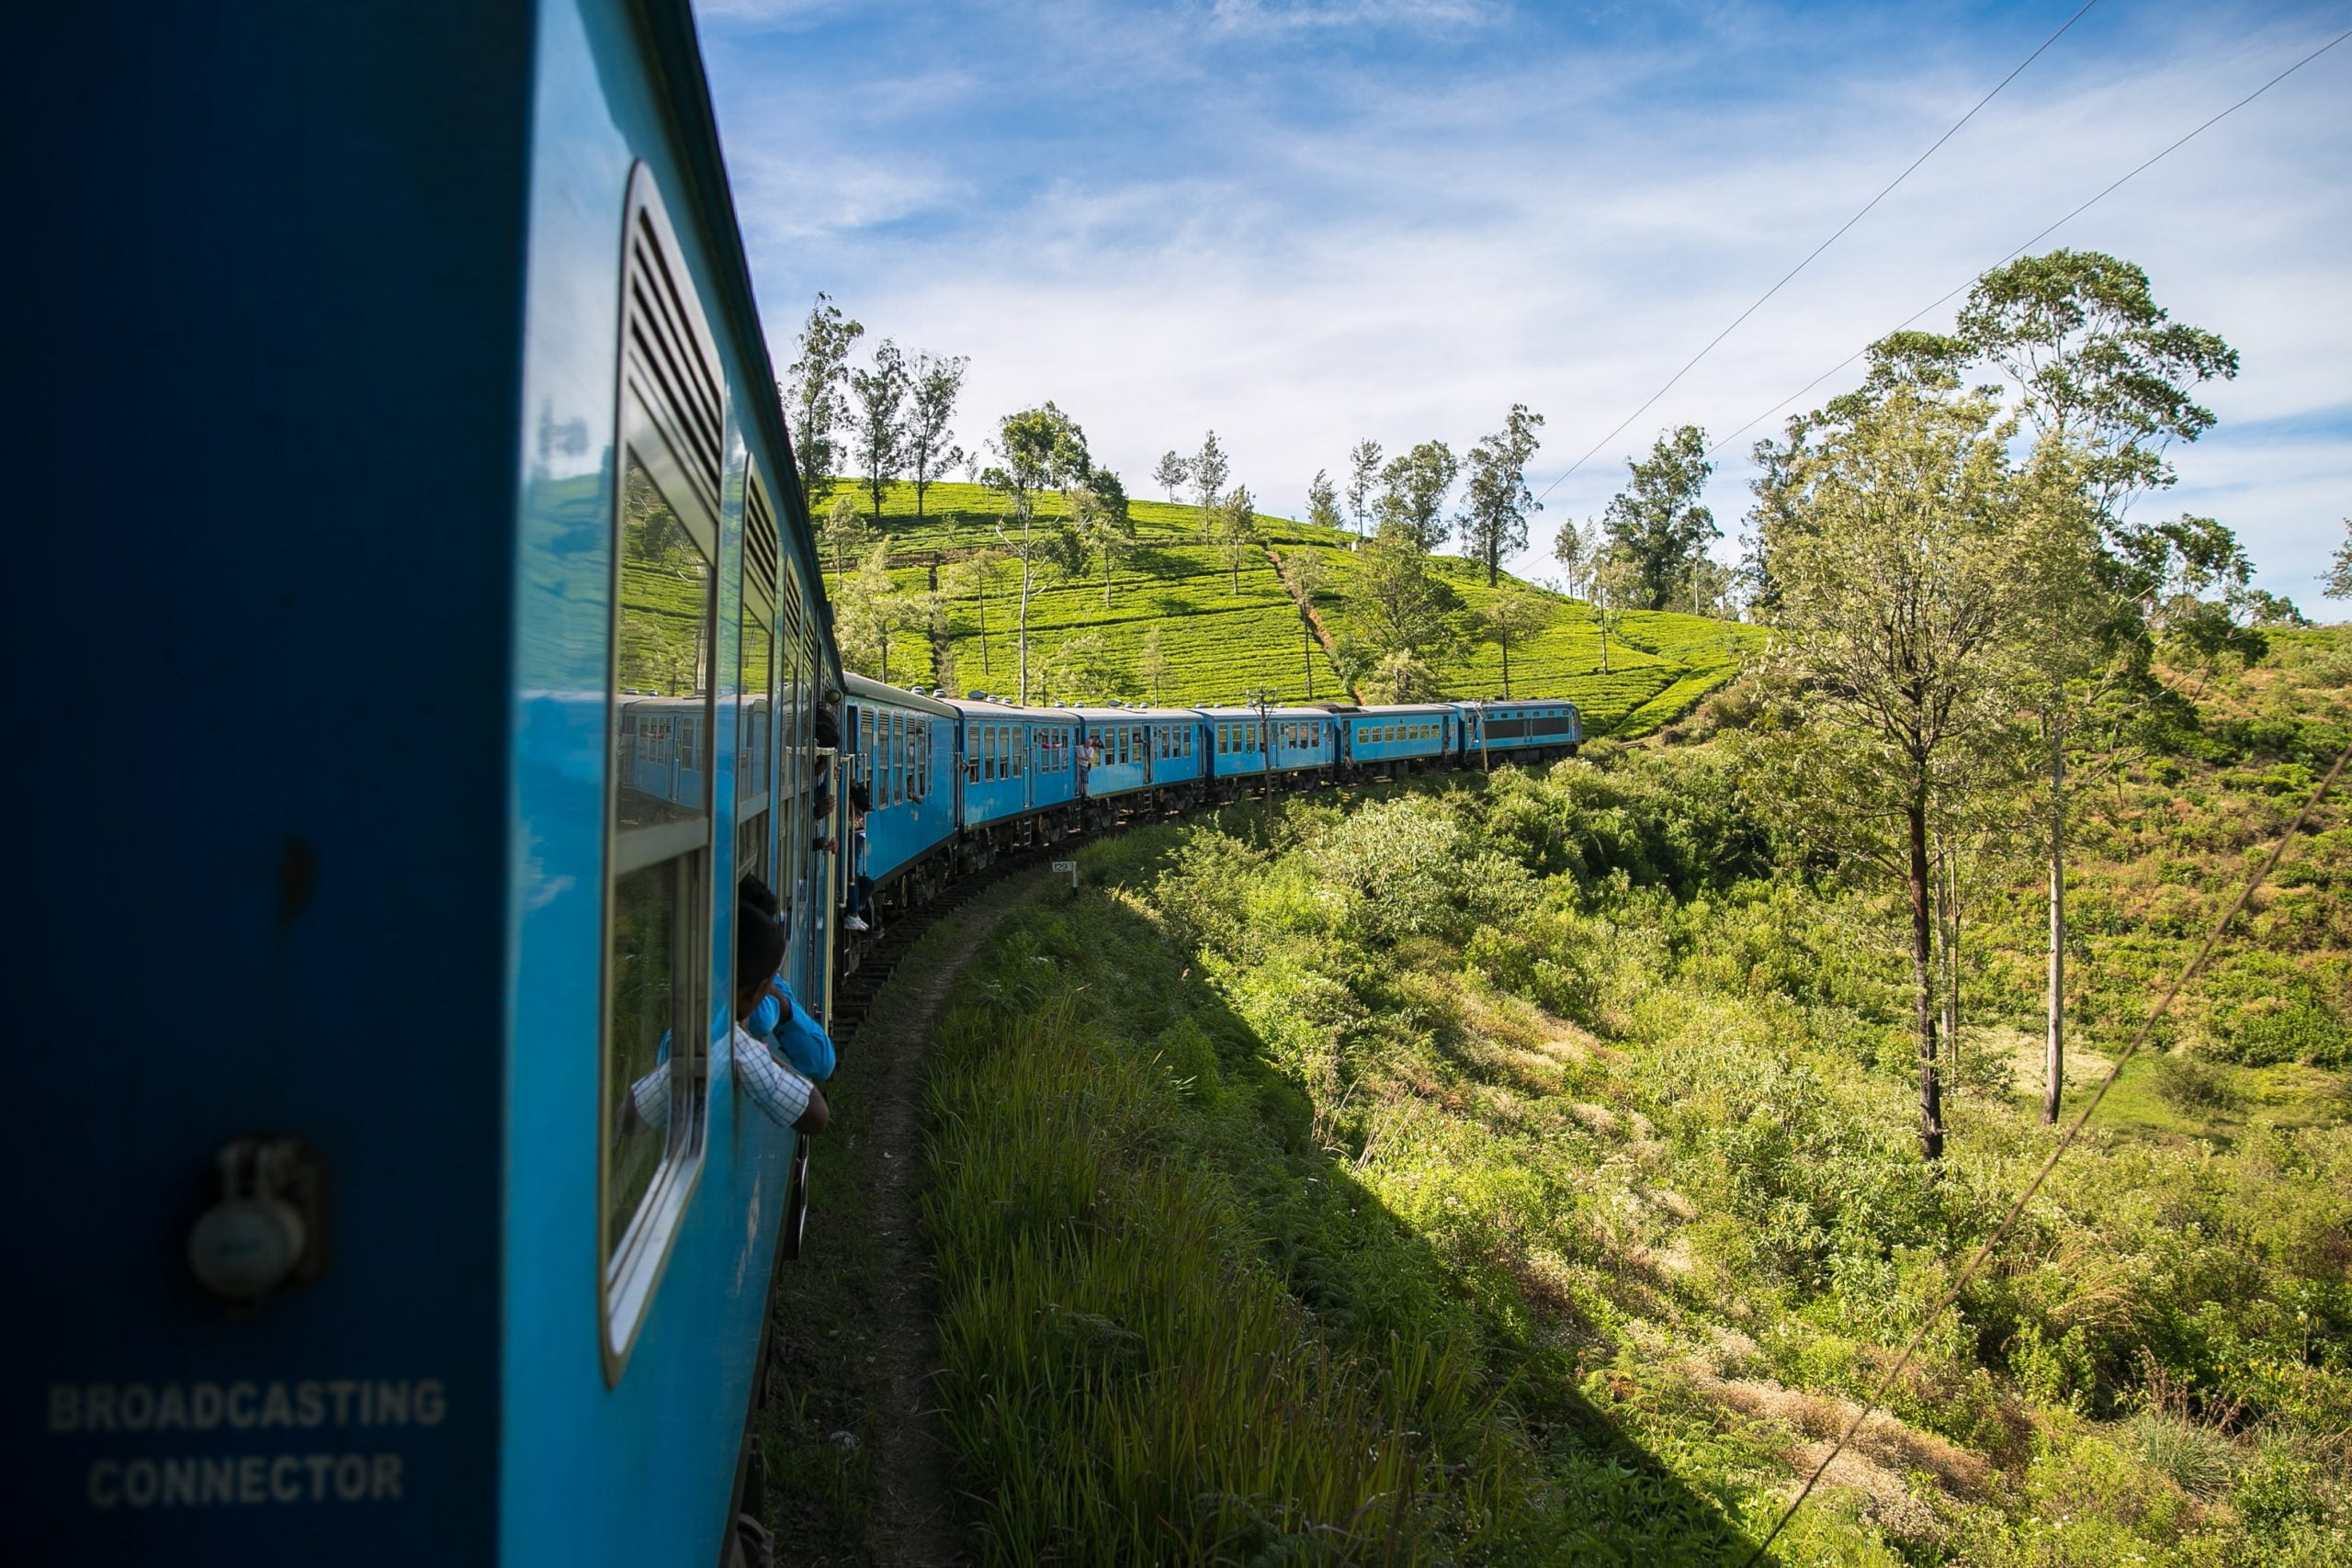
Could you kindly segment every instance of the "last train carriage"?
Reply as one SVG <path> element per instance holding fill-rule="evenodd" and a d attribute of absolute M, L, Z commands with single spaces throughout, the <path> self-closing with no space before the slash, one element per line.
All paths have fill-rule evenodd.
<path fill-rule="evenodd" d="M 820 1019 L 849 961 L 841 899 L 862 876 L 884 921 L 1003 852 L 1256 790 L 1573 748 L 1566 703 L 1365 708 L 1052 708 L 898 691 L 842 672 L 729 195 L 687 9 L 675 0 L 235 6 L 29 9 L 10 53 L 31 225 L 17 354 L 33 437 L 16 455 L 51 547 L 5 626 L 14 671 L 136 695 L 62 779 L 17 770 L 20 924 L 9 949 L 25 1091 L 5 1148 L 15 1210 L 0 1405 L 12 1467 L 11 1561 L 718 1564 L 761 1486 L 748 1434 L 802 1148 L 736 1089 L 731 1055 L 737 878 L 774 887 L 789 925 L 786 977 Z M 658 1132 L 625 1112 L 645 1084 L 667 1094 Z M 851 784 L 869 804 L 862 842 L 850 828 Z"/>

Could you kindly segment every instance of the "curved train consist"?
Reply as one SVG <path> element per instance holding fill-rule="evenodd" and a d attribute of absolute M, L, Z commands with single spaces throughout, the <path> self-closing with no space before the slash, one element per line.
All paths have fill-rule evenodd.
<path fill-rule="evenodd" d="M 685 6 L 677 0 L 410 1 L 399 6 L 43 7 L 11 56 L 33 209 L 18 352 L 31 402 L 25 515 L 72 549 L 29 549 L 6 637 L 19 682 L 68 682 L 131 700 L 62 702 L 98 733 L 18 770 L 17 881 L 40 918 L 11 934 L 22 1090 L 5 1157 L 17 1206 L 1 1404 L 14 1473 L 19 1561 L 213 1560 L 464 1564 L 719 1562 L 757 1469 L 746 1441 L 797 1137 L 747 1105 L 731 1069 L 735 881 L 755 874 L 783 897 L 789 983 L 820 1012 L 855 949 L 838 928 L 850 878 L 869 877 L 881 919 L 1001 851 L 1259 789 L 1573 747 L 1576 713 L 1565 701 L 1363 708 L 1043 708 L 888 689 L 842 671 Z M 871 795 L 860 865 L 843 852 L 852 780 Z M 667 1083 L 666 1119 L 651 1130 L 628 1109 L 648 1077 Z"/>

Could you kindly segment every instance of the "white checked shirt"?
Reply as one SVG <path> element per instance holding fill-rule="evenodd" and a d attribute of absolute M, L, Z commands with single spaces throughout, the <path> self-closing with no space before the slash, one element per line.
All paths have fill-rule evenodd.
<path fill-rule="evenodd" d="M 738 1089 L 765 1115 L 781 1126 L 790 1127 L 807 1111 L 813 1085 L 809 1079 L 775 1057 L 764 1044 L 749 1035 L 737 1024 L 718 1052 L 730 1057 Z M 648 1131 L 666 1128 L 670 1119 L 672 1077 L 666 1061 L 632 1085 L 631 1095 L 637 1117 Z M 714 1060 L 714 1072 L 723 1065 Z"/>

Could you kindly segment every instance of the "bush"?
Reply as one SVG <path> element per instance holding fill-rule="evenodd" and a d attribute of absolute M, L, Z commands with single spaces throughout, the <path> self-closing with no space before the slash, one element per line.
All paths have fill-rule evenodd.
<path fill-rule="evenodd" d="M 2177 1053 L 2159 1058 L 2154 1067 L 2154 1090 L 2165 1104 L 2185 1114 L 2193 1115 L 2235 1110 L 2244 1100 L 2226 1069 Z"/>

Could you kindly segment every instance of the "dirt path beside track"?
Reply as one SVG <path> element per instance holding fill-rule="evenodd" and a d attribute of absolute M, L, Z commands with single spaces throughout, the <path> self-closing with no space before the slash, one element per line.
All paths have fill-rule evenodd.
<path fill-rule="evenodd" d="M 922 1225 L 923 1081 L 926 1049 L 941 1008 L 972 955 L 1042 884 L 1042 872 L 1025 870 L 979 892 L 967 905 L 944 917 L 900 962 L 841 1054 L 841 1068 L 827 1088 L 838 1119 L 813 1153 L 805 1257 L 786 1269 L 776 1297 L 778 1366 L 766 1422 L 775 1440 L 769 1487 L 777 1563 L 876 1564 L 883 1568 L 945 1568 L 966 1562 L 965 1511 L 957 1500 L 941 1433 L 935 1387 L 934 1309 L 928 1247 Z"/>

